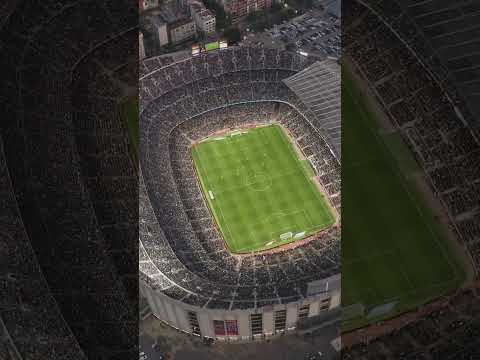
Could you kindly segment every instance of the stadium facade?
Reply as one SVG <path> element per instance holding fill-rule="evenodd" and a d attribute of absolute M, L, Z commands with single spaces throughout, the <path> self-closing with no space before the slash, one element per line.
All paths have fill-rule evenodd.
<path fill-rule="evenodd" d="M 338 319 L 340 302 L 340 154 L 333 138 L 340 125 L 340 72 L 338 64 L 331 60 L 308 57 L 299 54 L 271 49 L 233 47 L 208 53 L 165 66 L 153 58 L 142 61 L 140 84 L 140 185 L 139 236 L 140 292 L 146 297 L 154 315 L 171 326 L 187 333 L 220 340 L 253 340 L 312 326 Z M 203 198 L 195 174 L 189 151 L 191 144 L 220 130 L 273 123 L 279 124 L 288 130 L 297 146 L 312 165 L 316 176 L 338 218 L 334 226 L 298 243 L 268 252 L 234 255 L 229 252 Z M 306 102 L 301 88 L 289 86 L 299 72 L 311 79 L 315 88 L 324 90 L 311 92 L 318 100 Z M 308 76 L 310 68 L 315 76 Z"/>

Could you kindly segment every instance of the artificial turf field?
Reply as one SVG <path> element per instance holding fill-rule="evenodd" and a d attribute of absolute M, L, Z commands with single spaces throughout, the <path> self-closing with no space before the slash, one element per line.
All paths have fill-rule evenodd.
<path fill-rule="evenodd" d="M 465 277 L 464 269 L 454 252 L 433 212 L 426 204 L 424 194 L 418 190 L 414 177 L 420 170 L 398 134 L 384 134 L 379 128 L 375 115 L 371 112 L 350 77 L 343 70 L 342 81 L 342 278 L 342 305 L 363 304 L 367 309 L 390 302 L 397 302 L 396 306 L 382 318 L 389 317 L 431 300 L 459 286 Z M 380 319 L 361 317 L 344 320 L 344 331 Z"/>
<path fill-rule="evenodd" d="M 228 134 L 207 139 L 192 147 L 192 155 L 196 170 L 211 211 L 231 252 L 242 253 L 265 250 L 297 240 L 329 227 L 336 221 L 329 205 L 313 180 L 313 170 L 307 166 L 308 160 L 300 160 L 292 144 L 280 126 L 271 125 L 233 132 Z M 281 235 L 291 233 L 292 237 L 286 237 L 282 239 Z"/>

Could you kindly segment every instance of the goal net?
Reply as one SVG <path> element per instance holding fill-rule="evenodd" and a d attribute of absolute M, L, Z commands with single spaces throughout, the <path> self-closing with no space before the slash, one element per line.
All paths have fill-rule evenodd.
<path fill-rule="evenodd" d="M 284 233 L 280 235 L 280 239 L 283 240 L 289 239 L 293 237 L 293 233 L 291 232 L 287 232 L 285 233 Z"/>

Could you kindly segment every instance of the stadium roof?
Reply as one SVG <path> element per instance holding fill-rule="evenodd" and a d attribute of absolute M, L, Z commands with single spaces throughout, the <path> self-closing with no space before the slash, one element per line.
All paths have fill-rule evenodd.
<path fill-rule="evenodd" d="M 325 132 L 328 139 L 328 143 L 332 145 L 335 152 L 339 160 L 341 157 L 341 108 L 340 67 L 335 60 L 327 59 L 321 61 L 317 61 L 309 67 L 290 77 L 283 81 L 314 114 L 320 126 Z"/>
<path fill-rule="evenodd" d="M 431 53 L 419 54 L 424 58 L 428 58 L 432 55 L 438 57 L 441 63 L 432 68 L 442 82 L 448 77 L 464 99 L 468 108 L 472 114 L 473 120 L 466 113 L 469 122 L 473 122 L 476 127 L 480 126 L 480 81 L 479 60 L 480 44 L 478 40 L 479 32 L 478 27 L 480 6 L 478 1 L 468 1 L 428 2 L 410 0 L 408 1 L 396 1 L 411 17 L 420 30 L 420 36 L 424 36 L 431 49 Z"/>
<path fill-rule="evenodd" d="M 171 167 L 169 152 L 176 153 L 174 162 L 180 164 L 181 154 L 171 149 L 168 135 L 175 126 L 175 147 L 189 149 L 180 144 L 182 137 L 178 135 L 189 126 L 194 125 L 192 136 L 199 136 L 200 122 L 188 120 L 205 116 L 202 121 L 210 121 L 208 109 L 214 111 L 222 118 L 230 117 L 237 106 L 240 118 L 247 122 L 250 117 L 243 116 L 246 109 L 253 113 L 268 108 L 273 112 L 279 102 L 287 121 L 300 125 L 297 135 L 306 141 L 303 145 L 313 147 L 317 163 L 324 162 L 323 169 L 328 175 L 333 206 L 339 208 L 340 176 L 336 160 L 325 149 L 326 144 L 313 134 L 320 125 L 306 105 L 281 80 L 312 64 L 313 58 L 290 52 L 246 47 L 231 47 L 167 65 L 148 59 L 142 61 L 144 72 L 140 80 L 140 118 L 144 129 L 156 127 L 155 131 L 142 131 L 142 136 L 153 140 L 143 141 L 143 152 L 150 155 L 142 157 L 139 172 L 139 194 L 140 200 L 139 217 L 139 264 L 141 281 L 166 296 L 190 305 L 212 309 L 250 309 L 307 299 L 307 287 L 309 282 L 339 274 L 340 226 L 333 227 L 301 246 L 268 254 L 252 253 L 239 262 L 225 249 L 223 239 L 210 225 L 212 220 L 198 221 L 194 216 L 202 217 L 208 209 L 187 213 L 188 209 L 197 209 L 202 195 L 191 197 L 193 191 L 199 191 L 195 178 L 189 176 L 187 167 L 177 166 L 175 172 L 167 170 Z M 219 63 L 227 65 L 221 69 L 226 76 L 219 77 L 219 82 L 209 81 L 212 86 L 203 92 L 196 84 L 214 76 L 215 71 L 204 65 Z M 260 86 L 247 75 L 252 71 L 261 71 L 263 79 L 270 79 L 268 86 Z M 255 93 L 254 88 L 264 92 L 261 101 L 252 101 Z M 294 254 L 303 258 L 304 266 L 294 266 Z M 330 74 L 326 71 L 324 84 L 329 83 Z M 271 284 L 281 278 L 281 286 Z M 184 202 L 188 197 L 192 201 L 187 207 Z M 233 98 L 218 95 L 226 93 Z M 225 126 L 224 122 L 218 122 L 218 126 Z M 277 264 L 270 267 L 270 260 Z M 300 116 L 297 111 L 309 116 Z M 245 276 L 239 276 L 240 269 Z M 172 121 L 162 121 L 169 117 Z"/>

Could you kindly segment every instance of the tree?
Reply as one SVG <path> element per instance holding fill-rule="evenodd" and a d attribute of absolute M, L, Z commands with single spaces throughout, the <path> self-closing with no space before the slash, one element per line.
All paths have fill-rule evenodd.
<path fill-rule="evenodd" d="M 229 44 L 234 44 L 238 43 L 241 39 L 241 33 L 239 29 L 235 27 L 230 27 L 226 29 L 223 34 L 224 37 L 227 38 Z"/>
<path fill-rule="evenodd" d="M 226 13 L 223 7 L 214 0 L 203 0 L 203 2 L 206 8 L 210 10 L 215 14 L 216 20 L 216 26 L 217 30 L 220 30 L 228 28 L 231 24 L 231 20 L 230 18 Z"/>
<path fill-rule="evenodd" d="M 254 31 L 262 31 L 267 27 L 269 27 L 269 20 L 267 12 L 261 10 L 257 10 L 249 14 L 248 15 L 246 20 Z"/>
<path fill-rule="evenodd" d="M 276 12 L 280 11 L 283 7 L 281 3 L 275 3 L 273 4 L 272 4 L 271 8 L 270 8 L 272 12 Z"/>
<path fill-rule="evenodd" d="M 216 11 L 216 25 L 217 29 L 224 29 L 228 28 L 231 24 L 231 20 L 224 10 L 221 6 L 218 6 L 217 10 Z"/>
<path fill-rule="evenodd" d="M 288 7 L 281 10 L 280 15 L 282 19 L 282 21 L 285 20 L 287 20 L 293 17 L 295 17 L 296 13 L 296 12 L 292 7 Z"/>

